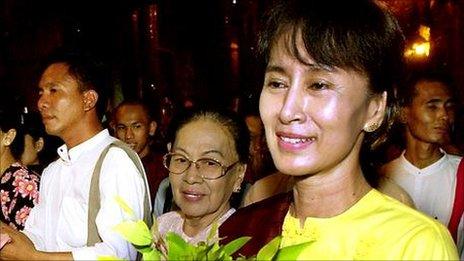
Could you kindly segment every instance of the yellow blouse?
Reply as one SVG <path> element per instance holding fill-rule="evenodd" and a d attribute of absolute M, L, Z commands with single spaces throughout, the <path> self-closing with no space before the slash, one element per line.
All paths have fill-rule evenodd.
<path fill-rule="evenodd" d="M 391 198 L 373 189 L 348 210 L 337 216 L 329 218 L 307 218 L 304 223 L 305 227 L 301 228 L 299 220 L 287 213 L 283 225 L 281 247 L 312 241 L 297 258 L 300 260 L 316 259 L 321 260 L 386 260 L 396 260 L 400 259 L 415 260 L 458 260 L 457 250 L 447 229 L 438 222 L 419 212 L 410 208 Z"/>

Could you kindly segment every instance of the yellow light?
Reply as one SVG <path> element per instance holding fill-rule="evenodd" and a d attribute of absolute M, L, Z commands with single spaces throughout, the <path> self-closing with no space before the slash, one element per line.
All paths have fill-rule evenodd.
<path fill-rule="evenodd" d="M 425 25 L 420 25 L 419 30 L 419 35 L 425 39 L 426 41 L 430 41 L 430 27 L 424 26 Z"/>
<path fill-rule="evenodd" d="M 423 43 L 413 44 L 413 48 L 416 55 L 421 56 L 429 56 L 430 50 L 430 44 L 429 42 L 425 42 Z"/>
<path fill-rule="evenodd" d="M 411 47 L 407 48 L 404 53 L 405 57 L 418 57 L 416 58 L 424 57 L 428 57 L 430 54 L 430 27 L 424 26 L 425 25 L 420 25 L 418 32 L 420 36 L 418 40 L 412 43 Z"/>

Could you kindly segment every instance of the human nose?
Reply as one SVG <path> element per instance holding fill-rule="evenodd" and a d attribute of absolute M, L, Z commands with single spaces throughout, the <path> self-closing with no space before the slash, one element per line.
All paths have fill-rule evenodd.
<path fill-rule="evenodd" d="M 46 94 L 42 93 L 42 95 L 41 93 L 37 102 L 37 106 L 39 110 L 39 111 L 43 111 L 45 109 L 49 107 L 49 98 Z"/>
<path fill-rule="evenodd" d="M 134 133 L 131 127 L 128 127 L 126 130 L 125 135 L 125 139 L 130 139 L 134 137 Z"/>
<path fill-rule="evenodd" d="M 438 111 L 438 118 L 441 120 L 445 121 L 449 121 L 452 116 L 452 114 L 451 110 L 450 110 L 445 107 L 440 107 L 440 109 Z"/>
<path fill-rule="evenodd" d="M 305 116 L 303 108 L 304 108 L 304 100 L 303 102 L 304 97 L 300 91 L 300 88 L 297 83 L 289 88 L 285 96 L 280 114 L 280 119 L 283 123 L 288 124 L 295 122 L 301 122 L 305 120 Z"/>
<path fill-rule="evenodd" d="M 183 176 L 183 180 L 189 184 L 200 183 L 204 182 L 203 181 L 203 179 L 201 176 L 201 172 L 200 174 L 199 169 L 197 163 L 194 161 L 190 161 L 190 165 L 189 166 L 185 171 L 184 175 Z"/>

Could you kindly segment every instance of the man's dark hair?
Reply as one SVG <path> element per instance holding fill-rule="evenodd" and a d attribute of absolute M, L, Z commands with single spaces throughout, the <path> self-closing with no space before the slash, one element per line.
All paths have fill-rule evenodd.
<path fill-rule="evenodd" d="M 267 66 L 271 49 L 281 37 L 285 37 L 287 51 L 302 63 L 307 64 L 302 53 L 297 47 L 297 42 L 302 38 L 305 50 L 315 62 L 324 67 L 338 68 L 355 70 L 368 78 L 370 93 L 375 95 L 382 94 L 383 91 L 387 91 L 387 117 L 376 131 L 370 133 L 366 133 L 365 144 L 373 148 L 385 140 L 387 131 L 391 126 L 397 111 L 396 104 L 393 98 L 393 89 L 402 77 L 403 71 L 403 57 L 404 37 L 397 20 L 392 13 L 376 2 L 367 0 L 346 1 L 330 0 L 319 1 L 297 0 L 280 0 L 266 14 L 264 23 L 258 41 L 258 54 Z"/>
<path fill-rule="evenodd" d="M 89 53 L 74 51 L 68 51 L 58 50 L 49 57 L 45 62 L 44 70 L 52 64 L 61 63 L 68 65 L 68 73 L 77 81 L 79 89 L 82 92 L 89 90 L 94 90 L 98 95 L 97 106 L 97 113 L 100 120 L 102 119 L 107 109 L 108 97 L 111 84 L 111 76 L 107 66 Z"/>
<path fill-rule="evenodd" d="M 411 70 L 407 76 L 404 88 L 398 89 L 398 97 L 399 103 L 402 107 L 410 105 L 417 94 L 417 84 L 420 82 L 438 82 L 443 84 L 448 90 L 453 98 L 457 97 L 455 91 L 455 85 L 452 77 L 445 69 L 441 68 L 424 68 L 426 69 Z"/>
<path fill-rule="evenodd" d="M 158 106 L 154 101 L 150 103 L 144 100 L 140 99 L 128 99 L 124 100 L 116 106 L 113 110 L 112 116 L 114 120 L 116 112 L 122 107 L 126 105 L 134 105 L 141 106 L 147 115 L 149 119 L 150 120 L 159 123 L 159 119 Z"/>

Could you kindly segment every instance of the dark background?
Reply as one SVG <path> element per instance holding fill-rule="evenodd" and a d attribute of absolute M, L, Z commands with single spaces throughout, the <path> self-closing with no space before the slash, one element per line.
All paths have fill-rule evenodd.
<path fill-rule="evenodd" d="M 161 104 L 161 108 L 170 110 L 187 106 L 191 103 L 210 103 L 223 106 L 232 106 L 249 101 L 255 106 L 262 75 L 253 56 L 253 47 L 259 18 L 269 1 L 263 0 L 203 0 L 199 1 L 177 0 L 144 1 L 130 0 L 60 0 L 0 0 L 0 85 L 2 96 L 18 100 L 35 110 L 36 87 L 40 73 L 40 62 L 55 49 L 60 47 L 86 49 L 96 53 L 111 66 L 113 73 L 114 92 L 112 106 L 125 97 L 142 96 Z M 414 41 L 420 23 L 430 26 L 432 34 L 432 52 L 429 58 L 409 62 L 414 66 L 429 64 L 443 66 L 453 75 L 459 89 L 460 98 L 464 97 L 463 89 L 464 77 L 464 0 L 384 0 L 397 15 L 404 29 L 408 41 Z"/>

